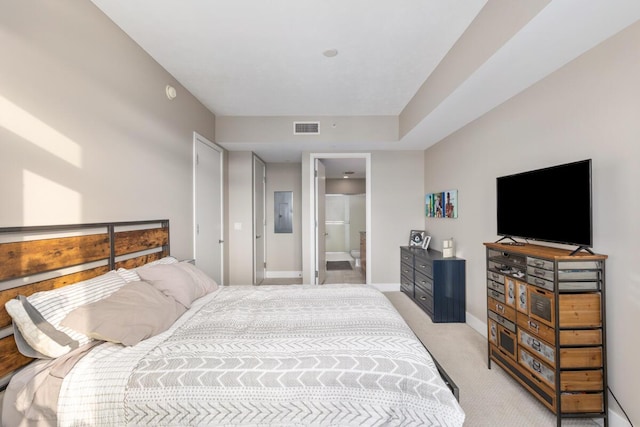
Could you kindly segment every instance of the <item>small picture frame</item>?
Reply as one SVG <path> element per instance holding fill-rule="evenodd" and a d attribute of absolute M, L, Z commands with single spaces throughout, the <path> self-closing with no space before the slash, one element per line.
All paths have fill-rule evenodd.
<path fill-rule="evenodd" d="M 424 230 L 411 230 L 410 235 L 409 242 L 409 246 L 412 247 L 423 247 L 424 242 L 426 234 Z"/>
<path fill-rule="evenodd" d="M 428 236 L 428 235 L 424 237 L 422 248 L 426 250 L 427 250 L 431 239 L 431 236 Z"/>

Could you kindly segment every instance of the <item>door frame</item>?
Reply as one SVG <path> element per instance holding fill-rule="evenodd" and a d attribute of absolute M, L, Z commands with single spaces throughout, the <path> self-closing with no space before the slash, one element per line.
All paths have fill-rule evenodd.
<path fill-rule="evenodd" d="M 358 158 L 365 159 L 365 182 L 366 230 L 366 271 L 365 284 L 372 284 L 372 276 L 373 264 L 370 259 L 372 254 L 371 248 L 373 239 L 371 235 L 371 153 L 309 153 L 309 196 L 309 228 L 304 232 L 313 237 L 315 234 L 315 181 L 314 177 L 315 167 L 315 159 Z M 308 265 L 312 266 L 306 279 L 306 283 L 316 284 L 315 272 L 317 268 L 316 261 L 317 244 L 315 238 L 309 238 L 309 252 Z"/>
<path fill-rule="evenodd" d="M 201 142 L 220 153 L 220 231 L 221 238 L 219 244 L 221 245 L 220 250 L 220 286 L 224 285 L 225 271 L 225 249 L 225 216 L 224 201 L 225 197 L 224 184 L 224 165 L 225 149 L 209 140 L 205 137 L 194 131 L 192 148 L 193 152 L 193 165 L 192 169 L 193 179 L 193 194 L 192 199 L 193 203 L 192 207 L 193 211 L 193 256 L 197 260 L 197 250 L 198 222 L 196 205 L 197 203 L 197 152 L 197 143 Z"/>
<path fill-rule="evenodd" d="M 252 160 L 251 164 L 252 176 L 252 204 L 253 212 L 252 216 L 253 220 L 252 228 L 253 248 L 253 285 L 257 285 L 257 278 L 258 274 L 257 266 L 258 262 L 257 257 L 257 244 L 258 244 L 256 235 L 260 233 L 262 245 L 262 253 L 263 257 L 262 262 L 262 279 L 266 278 L 266 259 L 267 255 L 266 250 L 266 200 L 267 196 L 266 191 L 266 163 L 259 156 L 252 152 Z M 262 225 L 258 231 L 256 226 L 256 191 L 255 187 L 256 179 L 255 174 L 256 166 L 255 168 L 256 162 L 261 163 L 263 172 L 262 181 Z"/>

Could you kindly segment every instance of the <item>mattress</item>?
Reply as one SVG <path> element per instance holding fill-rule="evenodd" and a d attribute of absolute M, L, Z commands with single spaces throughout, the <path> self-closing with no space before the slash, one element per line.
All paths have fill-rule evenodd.
<path fill-rule="evenodd" d="M 63 426 L 128 425 L 250 425 L 288 426 L 293 425 L 390 426 L 462 426 L 465 414 L 440 376 L 431 357 L 384 295 L 372 287 L 360 285 L 288 285 L 284 286 L 227 286 L 198 300 L 169 330 L 131 347 L 108 343 L 97 346 L 79 360 L 62 381 L 57 408 L 58 423 Z"/>

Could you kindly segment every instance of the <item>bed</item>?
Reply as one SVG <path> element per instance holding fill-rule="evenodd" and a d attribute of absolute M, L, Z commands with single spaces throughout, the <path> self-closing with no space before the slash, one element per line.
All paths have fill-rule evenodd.
<path fill-rule="evenodd" d="M 461 426 L 465 416 L 457 401 L 457 388 L 418 340 L 384 295 L 372 287 L 360 285 L 219 286 L 190 263 L 170 257 L 168 220 L 136 222 L 0 229 L 0 303 L 13 313 L 0 312 L 0 381 L 8 382 L 3 405 L 3 425 L 185 425 L 408 425 Z M 69 340 L 52 342 L 48 347 L 33 337 L 19 315 L 22 310 L 32 317 L 39 312 L 48 327 L 38 331 L 53 336 L 63 330 Z M 104 320 L 101 311 L 133 303 L 146 320 L 133 326 L 130 308 L 116 319 Z M 145 290 L 162 301 L 147 303 Z M 160 306 L 162 316 L 153 317 L 159 311 L 145 309 Z"/>

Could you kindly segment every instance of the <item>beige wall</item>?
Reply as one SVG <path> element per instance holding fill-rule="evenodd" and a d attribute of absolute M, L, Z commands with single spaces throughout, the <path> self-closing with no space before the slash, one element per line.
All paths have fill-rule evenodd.
<path fill-rule="evenodd" d="M 371 211 L 371 232 L 367 235 L 367 239 L 372 239 L 372 253 L 367 268 L 373 268 L 373 283 L 381 284 L 400 283 L 400 246 L 407 246 L 411 229 L 422 229 L 424 222 L 424 174 L 422 156 L 422 152 L 410 151 L 389 152 L 385 151 L 377 151 L 372 153 L 372 177 L 371 190 L 372 196 Z"/>
<path fill-rule="evenodd" d="M 267 277 L 300 277 L 302 269 L 301 236 L 302 231 L 301 218 L 301 184 L 301 163 L 267 163 L 267 170 L 266 201 L 267 247 Z M 292 233 L 274 233 L 274 191 L 293 191 L 293 214 Z"/>
<path fill-rule="evenodd" d="M 362 194 L 366 193 L 366 179 L 337 179 L 333 178 L 326 180 L 326 194 Z"/>
<path fill-rule="evenodd" d="M 458 188 L 459 218 L 455 220 L 441 219 L 425 219 L 425 227 L 433 234 L 433 246 L 439 247 L 443 238 L 454 236 L 458 255 L 467 259 L 467 311 L 478 320 L 486 322 L 485 266 L 483 241 L 496 241 L 495 180 L 497 176 L 588 158 L 593 158 L 593 211 L 594 251 L 610 255 L 607 265 L 607 332 L 609 385 L 635 424 L 640 424 L 640 408 L 637 404 L 637 385 L 640 378 L 640 344 L 631 332 L 640 322 L 640 259 L 638 250 L 640 199 L 640 146 L 638 139 L 640 132 L 640 57 L 637 52 L 640 41 L 640 24 L 636 24 L 578 58 L 550 76 L 425 152 L 425 189 Z M 523 197 L 523 209 L 528 208 L 527 202 L 535 202 L 536 194 Z"/>
<path fill-rule="evenodd" d="M 0 153 L 0 226 L 36 225 L 169 218 L 172 230 L 172 254 L 182 258 L 191 258 L 193 253 L 192 151 L 194 130 L 213 141 L 215 117 L 90 2 L 60 2 L 23 0 L 14 2 L 3 2 L 0 17 Z M 174 85 L 179 95 L 170 102 L 165 95 L 166 84 Z"/>

